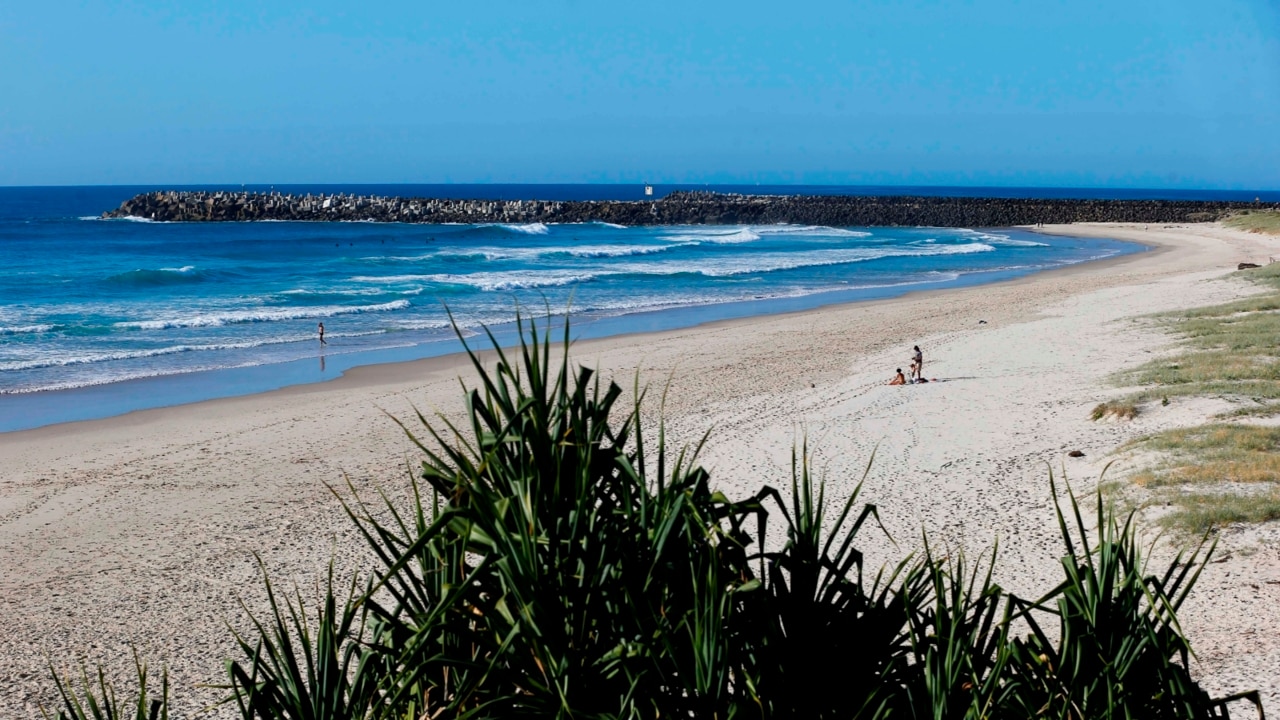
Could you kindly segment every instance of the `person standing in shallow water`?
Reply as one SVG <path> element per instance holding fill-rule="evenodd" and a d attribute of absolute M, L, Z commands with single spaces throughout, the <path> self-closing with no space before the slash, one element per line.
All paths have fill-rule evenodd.
<path fill-rule="evenodd" d="M 921 349 L 917 345 L 913 347 L 912 366 L 911 372 L 913 381 L 917 381 L 923 378 L 922 370 L 923 364 L 923 357 Z"/>
<path fill-rule="evenodd" d="M 321 345 L 327 345 L 324 335 L 325 335 L 325 331 L 324 326 L 321 321 L 318 325 L 318 331 L 319 341 Z"/>

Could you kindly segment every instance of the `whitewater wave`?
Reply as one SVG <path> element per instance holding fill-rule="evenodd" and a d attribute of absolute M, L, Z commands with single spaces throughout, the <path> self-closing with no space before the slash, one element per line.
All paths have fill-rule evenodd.
<path fill-rule="evenodd" d="M 405 290 L 388 290 L 381 288 L 357 288 L 355 289 L 335 289 L 327 290 L 295 289 L 280 291 L 277 295 L 288 296 L 328 296 L 332 295 L 339 296 L 374 296 L 391 294 L 396 295 L 417 295 L 423 292 L 421 288 Z"/>
<path fill-rule="evenodd" d="M 751 230 L 760 235 L 818 236 L 823 237 L 835 236 L 840 237 L 869 237 L 874 234 L 870 232 L 823 226 L 779 224 L 775 225 L 752 226 Z"/>
<path fill-rule="evenodd" d="M 677 274 L 688 273 L 714 277 L 722 277 L 847 264 L 897 257 L 916 257 L 966 254 L 995 251 L 995 247 L 984 243 L 968 243 L 962 245 L 902 246 L 895 248 L 851 248 L 814 250 L 798 253 L 759 253 L 750 256 L 722 259 L 709 263 L 694 264 L 658 263 L 625 263 L 610 268 L 615 273 L 640 274 Z"/>
<path fill-rule="evenodd" d="M 6 335 L 35 334 L 48 332 L 53 330 L 56 326 L 49 324 L 31 324 L 33 325 L 12 326 L 6 327 L 0 326 L 0 336 Z"/>
<path fill-rule="evenodd" d="M 539 271 L 484 272 L 468 274 L 443 274 L 420 276 L 425 280 L 435 283 L 450 285 L 465 285 L 487 292 L 494 292 L 529 289 L 557 287 L 590 282 L 603 275 L 609 275 L 618 273 L 584 273 L 573 271 Z"/>
<path fill-rule="evenodd" d="M 160 221 L 150 218 L 139 216 L 134 216 L 130 215 L 126 216 L 109 218 L 99 218 L 104 220 L 143 223 L 169 224 L 171 221 Z"/>
<path fill-rule="evenodd" d="M 402 275 L 378 276 L 353 276 L 347 279 L 351 282 L 376 283 L 399 284 L 422 282 L 431 282 L 430 278 L 435 277 L 435 275 L 415 274 L 404 274 Z"/>
<path fill-rule="evenodd" d="M 519 254 L 504 250 L 483 248 L 466 251 L 443 251 L 422 259 L 442 260 L 452 262 L 459 262 L 480 260 L 493 261 L 514 258 Z"/>
<path fill-rule="evenodd" d="M 1048 243 L 1025 240 L 1008 238 L 1001 240 L 995 240 L 987 241 L 998 245 L 1020 247 L 1049 247 Z"/>
<path fill-rule="evenodd" d="M 549 233 L 549 228 L 546 224 L 539 222 L 524 224 L 502 224 L 490 225 L 505 229 L 514 232 L 532 235 L 545 235 Z"/>
<path fill-rule="evenodd" d="M 214 327 L 245 323 L 271 322 L 332 317 L 343 315 L 393 311 L 408 308 L 412 304 L 407 300 L 403 299 L 375 305 L 355 306 L 326 306 L 302 308 L 257 309 L 142 321 L 117 322 L 114 326 L 124 329 L 154 330 L 178 328 Z"/>
<path fill-rule="evenodd" d="M 9 370 L 24 370 L 81 365 L 117 361 L 141 359 L 193 352 L 249 349 L 269 345 L 296 342 L 304 338 L 293 337 L 289 338 L 271 338 L 252 341 L 229 343 L 203 344 L 184 344 L 165 347 L 139 350 L 95 353 L 62 357 L 0 362 L 0 371 Z"/>
<path fill-rule="evenodd" d="M 745 227 L 730 231 L 707 231 L 685 230 L 679 234 L 661 236 L 660 239 L 670 242 L 679 243 L 702 243 L 725 244 L 736 244 L 752 242 L 760 240 L 762 236 Z"/>
<path fill-rule="evenodd" d="M 734 244 L 758 241 L 767 236 L 861 238 L 873 236 L 870 232 L 823 226 L 783 224 L 774 225 L 757 225 L 710 229 L 682 226 L 678 228 L 676 234 L 662 236 L 664 240 L 679 242 L 705 242 L 721 244 Z"/>
<path fill-rule="evenodd" d="M 1048 243 L 1027 240 L 1015 239 L 1005 234 L 992 232 L 987 232 L 971 229 L 958 229 L 956 233 L 976 238 L 980 240 L 1002 246 L 1023 247 L 1049 247 Z"/>
<path fill-rule="evenodd" d="M 890 257 L 934 256 L 988 252 L 995 250 L 993 246 L 981 243 L 912 248 L 904 247 L 895 250 L 883 248 L 864 248 L 817 250 L 800 253 L 769 253 L 697 263 L 687 262 L 649 262 L 621 263 L 588 273 L 575 270 L 524 270 L 462 274 L 434 274 L 395 276 L 388 278 L 355 278 L 351 279 L 379 282 L 426 282 L 450 285 L 463 285 L 487 292 L 559 287 L 590 282 L 603 278 L 629 275 L 668 276 L 686 274 L 697 274 L 709 277 L 724 277 L 863 262 Z"/>
<path fill-rule="evenodd" d="M 546 257 L 563 256 L 582 258 L 609 258 L 647 255 L 667 252 L 673 249 L 694 243 L 674 243 L 667 245 L 595 245 L 571 247 L 554 247 L 537 250 L 538 255 Z"/>
<path fill-rule="evenodd" d="M 935 284 L 953 281 L 962 276 L 961 272 L 929 271 L 923 277 L 899 282 L 864 284 L 852 284 L 846 283 L 809 287 L 776 288 L 763 294 L 743 293 L 733 296 L 718 294 L 691 294 L 674 297 L 653 296 L 613 300 L 602 300 L 589 304 L 575 305 L 573 312 L 577 314 L 588 314 L 615 315 L 656 310 L 755 300 L 770 300 L 805 297 L 824 293 Z"/>
<path fill-rule="evenodd" d="M 452 324 L 448 322 L 435 320 L 420 320 L 418 321 L 400 321 L 395 324 L 395 329 L 406 331 L 437 330 L 452 329 Z M 459 326 L 465 325 L 460 321 Z"/>

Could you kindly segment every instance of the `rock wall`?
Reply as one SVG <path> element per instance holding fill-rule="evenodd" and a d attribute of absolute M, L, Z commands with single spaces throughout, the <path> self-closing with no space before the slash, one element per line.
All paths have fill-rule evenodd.
<path fill-rule="evenodd" d="M 1172 223 L 1213 221 L 1242 209 L 1278 209 L 1280 205 L 1213 201 L 1037 199 L 885 196 L 760 196 L 706 192 L 676 192 L 656 201 L 613 201 L 465 200 L 345 195 L 289 195 L 277 193 L 164 191 L 138 195 L 102 217 L 107 218 L 132 216 L 164 221 L 243 221 L 266 220 L 319 221 L 364 221 L 414 223 L 567 223 L 595 221 L 631 225 L 792 223 L 837 226 L 997 227 L 1043 223 L 1105 222 Z"/>

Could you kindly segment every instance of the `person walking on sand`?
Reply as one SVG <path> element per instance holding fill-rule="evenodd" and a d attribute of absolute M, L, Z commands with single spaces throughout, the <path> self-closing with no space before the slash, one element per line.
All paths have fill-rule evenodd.
<path fill-rule="evenodd" d="M 325 332 L 323 321 L 318 324 L 318 331 L 319 341 L 322 346 L 327 344 L 324 336 Z"/>
<path fill-rule="evenodd" d="M 923 357 L 922 352 L 918 345 L 913 347 L 912 366 L 912 379 L 913 381 L 922 379 Z"/>

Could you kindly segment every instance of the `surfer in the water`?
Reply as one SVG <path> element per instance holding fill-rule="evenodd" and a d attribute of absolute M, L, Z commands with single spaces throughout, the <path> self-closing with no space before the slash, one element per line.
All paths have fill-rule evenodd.
<path fill-rule="evenodd" d="M 327 345 L 324 335 L 325 335 L 325 331 L 324 326 L 321 321 L 318 325 L 318 331 L 319 341 L 321 345 Z"/>

